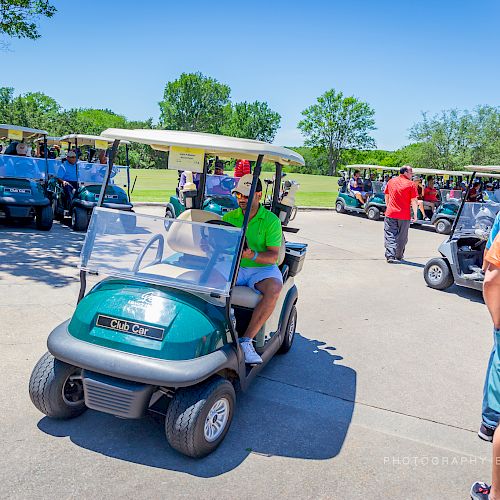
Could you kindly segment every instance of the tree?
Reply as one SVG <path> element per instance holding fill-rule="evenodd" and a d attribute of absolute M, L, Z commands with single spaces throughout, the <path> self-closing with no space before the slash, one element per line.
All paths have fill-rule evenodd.
<path fill-rule="evenodd" d="M 60 106 L 52 97 L 40 92 L 31 92 L 13 98 L 5 111 L 6 113 L 7 123 L 10 123 L 26 127 L 50 130 L 55 122 L 56 122 L 60 112 Z"/>
<path fill-rule="evenodd" d="M 255 101 L 251 103 L 246 102 L 236 103 L 232 108 L 230 116 L 226 123 L 222 128 L 222 134 L 230 136 L 259 140 L 267 142 L 272 142 L 280 125 L 281 117 L 279 113 L 272 111 L 268 104 L 264 102 Z"/>
<path fill-rule="evenodd" d="M 230 111 L 229 97 L 230 93 L 230 87 L 198 72 L 189 74 L 184 73 L 175 81 L 167 83 L 164 92 L 164 98 L 160 103 L 160 127 L 165 129 L 195 131 L 202 132 L 219 133 Z"/>
<path fill-rule="evenodd" d="M 326 92 L 317 99 L 317 103 L 309 107 L 302 112 L 304 119 L 299 122 L 298 127 L 306 138 L 305 146 L 322 147 L 327 150 L 329 167 L 328 175 L 335 175 L 337 166 L 342 159 L 343 152 L 347 149 L 367 149 L 375 147 L 375 141 L 368 133 L 375 129 L 374 111 L 367 103 L 360 101 L 354 97 L 344 97 L 342 92 L 337 92 L 333 89 Z"/>
<path fill-rule="evenodd" d="M 41 17 L 51 18 L 56 13 L 57 9 L 46 0 L 0 0 L 0 34 L 4 34 L 10 37 L 34 39 L 41 38 L 36 21 Z"/>

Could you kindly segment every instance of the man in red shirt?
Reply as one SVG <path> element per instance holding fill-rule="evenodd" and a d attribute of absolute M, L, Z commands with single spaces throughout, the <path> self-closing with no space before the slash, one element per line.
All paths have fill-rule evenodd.
<path fill-rule="evenodd" d="M 385 196 L 386 207 L 384 225 L 385 256 L 388 263 L 395 263 L 402 260 L 408 239 L 408 233 L 410 222 L 416 220 L 418 207 L 417 202 L 418 193 L 415 185 L 412 181 L 413 170 L 411 166 L 405 165 L 400 170 L 400 175 L 389 180 L 384 192 Z M 410 208 L 414 212 L 412 217 Z"/>

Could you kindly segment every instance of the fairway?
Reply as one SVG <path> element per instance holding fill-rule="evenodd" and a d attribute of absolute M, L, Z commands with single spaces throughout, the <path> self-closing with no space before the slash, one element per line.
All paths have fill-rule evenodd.
<path fill-rule="evenodd" d="M 177 172 L 173 170 L 161 169 L 131 169 L 131 185 L 136 178 L 135 185 L 131 198 L 133 202 L 143 201 L 166 202 L 171 195 L 175 194 L 175 188 L 177 184 Z M 286 178 L 293 179 L 301 185 L 296 197 L 296 202 L 298 206 L 310 206 L 333 207 L 335 202 L 338 190 L 337 177 L 320 176 L 314 175 L 289 173 Z M 262 172 L 261 179 L 272 178 L 272 172 Z M 227 173 L 231 175 L 232 171 Z"/>

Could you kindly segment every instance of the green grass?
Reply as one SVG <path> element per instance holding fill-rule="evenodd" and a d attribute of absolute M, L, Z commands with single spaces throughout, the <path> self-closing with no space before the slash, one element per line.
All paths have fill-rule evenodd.
<path fill-rule="evenodd" d="M 132 201 L 153 201 L 164 202 L 168 201 L 169 197 L 175 193 L 175 188 L 177 184 L 177 171 L 162 169 L 131 169 L 131 180 L 132 184 L 137 175 L 137 179 L 132 196 Z M 296 197 L 297 204 L 300 206 L 318 206 L 333 207 L 338 192 L 337 177 L 318 176 L 305 174 L 292 174 L 287 174 L 287 179 L 293 179 L 301 185 Z M 269 172 L 262 172 L 261 179 L 270 178 L 273 174 Z"/>

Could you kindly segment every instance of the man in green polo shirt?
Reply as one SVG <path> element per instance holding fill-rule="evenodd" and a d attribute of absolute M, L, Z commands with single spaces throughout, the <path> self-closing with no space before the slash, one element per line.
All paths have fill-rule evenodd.
<path fill-rule="evenodd" d="M 238 286 L 248 286 L 258 293 L 262 294 L 262 298 L 254 310 L 249 324 L 244 336 L 239 338 L 245 357 L 245 361 L 250 364 L 260 364 L 262 360 L 253 347 L 252 341 L 266 321 L 272 314 L 282 288 L 282 276 L 277 264 L 280 249 L 282 242 L 282 233 L 281 222 L 277 216 L 259 204 L 262 196 L 262 184 L 259 178 L 251 208 L 249 222 L 246 234 L 247 247 L 244 249 L 236 284 Z M 237 227 L 242 227 L 252 183 L 252 174 L 247 174 L 240 178 L 238 184 L 232 191 L 238 200 L 239 208 L 224 215 L 223 220 Z"/>

